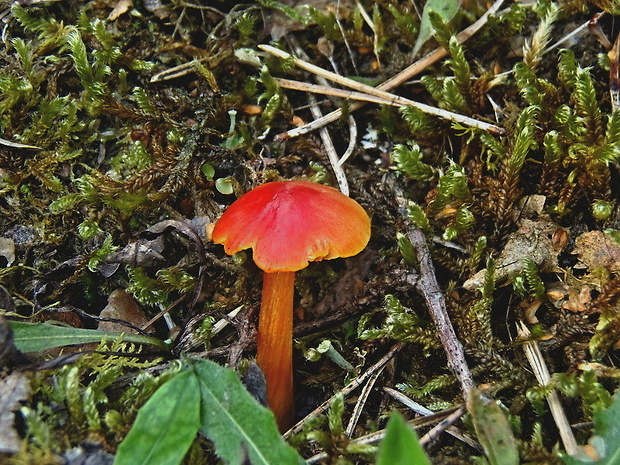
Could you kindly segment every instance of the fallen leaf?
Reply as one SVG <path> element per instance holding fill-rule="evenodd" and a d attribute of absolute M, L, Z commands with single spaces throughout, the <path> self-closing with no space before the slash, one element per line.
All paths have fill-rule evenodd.
<path fill-rule="evenodd" d="M 506 244 L 496 261 L 495 282 L 506 284 L 511 283 L 515 276 L 524 270 L 524 259 L 528 258 L 533 261 L 541 272 L 550 272 L 558 270 L 557 259 L 560 250 L 553 245 L 552 237 L 559 228 L 548 216 L 542 216 L 535 220 L 525 218 L 520 221 L 518 230 L 510 235 Z M 472 290 L 482 287 L 486 273 L 486 269 L 478 272 L 464 283 L 465 289 Z"/>
<path fill-rule="evenodd" d="M 118 263 L 135 267 L 151 267 L 159 264 L 165 259 L 161 254 L 164 248 L 163 237 L 160 236 L 153 240 L 149 240 L 141 239 L 129 244 L 121 250 L 112 253 L 107 256 L 105 260 L 108 263 Z"/>
<path fill-rule="evenodd" d="M 138 332 L 120 321 L 124 321 L 137 328 L 141 328 L 148 323 L 149 320 L 145 314 L 130 294 L 121 289 L 117 289 L 110 294 L 107 305 L 101 312 L 99 316 L 102 318 L 107 318 L 116 320 L 120 320 L 119 322 L 113 321 L 100 321 L 97 328 L 98 330 L 103 331 L 123 333 L 138 333 Z"/>
<path fill-rule="evenodd" d="M 580 268 L 588 268 L 591 272 L 599 268 L 604 268 L 613 273 L 620 272 L 620 246 L 616 242 L 601 231 L 590 231 L 580 235 L 575 241 L 575 247 L 572 253 L 578 256 Z"/>
<path fill-rule="evenodd" d="M 108 17 L 108 21 L 113 21 L 115 20 L 124 13 L 128 11 L 133 5 L 132 0 L 119 0 L 114 7 L 114 8 L 110 13 Z"/>
<path fill-rule="evenodd" d="M 568 300 L 561 307 L 573 312 L 580 312 L 585 311 L 588 307 L 588 305 L 591 301 L 591 289 L 588 285 L 583 285 L 579 290 L 574 287 L 569 287 Z"/>
<path fill-rule="evenodd" d="M 28 378 L 22 373 L 15 372 L 0 381 L 0 454 L 16 454 L 20 449 L 22 441 L 15 429 L 14 424 L 15 416 L 14 411 L 19 408 L 19 404 L 29 396 L 30 392 L 30 386 Z"/>
<path fill-rule="evenodd" d="M 5 258 L 7 262 L 5 266 L 11 266 L 15 259 L 15 244 L 14 240 L 10 238 L 0 237 L 0 256 Z"/>

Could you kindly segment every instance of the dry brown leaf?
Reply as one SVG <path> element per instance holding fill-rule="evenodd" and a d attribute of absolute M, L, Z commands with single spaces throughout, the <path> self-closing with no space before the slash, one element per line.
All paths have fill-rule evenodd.
<path fill-rule="evenodd" d="M 536 264 L 541 272 L 550 272 L 558 270 L 557 257 L 560 251 L 554 245 L 552 237 L 560 227 L 547 216 L 542 216 L 536 220 L 522 219 L 519 224 L 519 229 L 510 235 L 506 244 L 496 262 L 495 282 L 509 284 L 524 268 L 524 259 L 530 259 Z M 486 269 L 480 271 L 464 283 L 464 287 L 469 290 L 474 290 L 482 287 L 486 273 Z"/>
<path fill-rule="evenodd" d="M 20 450 L 21 444 L 21 439 L 15 429 L 14 424 L 15 416 L 14 411 L 19 408 L 19 404 L 29 396 L 30 392 L 30 386 L 28 378 L 22 373 L 15 372 L 0 381 L 0 454 L 15 454 Z"/>
<path fill-rule="evenodd" d="M 107 19 L 110 21 L 113 21 L 126 12 L 133 6 L 133 0 L 119 0 L 114 7 L 114 8 L 110 13 Z"/>
<path fill-rule="evenodd" d="M 111 293 L 108 299 L 108 303 L 104 309 L 100 312 L 100 317 L 105 318 L 110 318 L 124 321 L 138 328 L 143 327 L 149 320 L 132 297 L 128 293 L 121 289 L 117 289 Z M 106 321 L 100 321 L 97 330 L 113 332 L 136 333 L 138 332 L 120 322 Z"/>
<path fill-rule="evenodd" d="M 11 266 L 15 259 L 15 244 L 14 240 L 10 238 L 0 237 L 0 256 L 6 258 L 6 266 Z"/>
<path fill-rule="evenodd" d="M 588 305 L 591 301 L 591 289 L 588 285 L 583 285 L 579 290 L 574 287 L 570 287 L 569 291 L 569 295 L 567 300 L 562 306 L 563 308 L 573 312 L 580 312 L 585 311 L 588 307 Z"/>
<path fill-rule="evenodd" d="M 575 247 L 572 253 L 578 256 L 579 263 L 576 267 L 586 268 L 591 272 L 600 268 L 604 268 L 613 273 L 620 273 L 620 246 L 602 231 L 590 231 L 580 235 L 575 241 Z"/>

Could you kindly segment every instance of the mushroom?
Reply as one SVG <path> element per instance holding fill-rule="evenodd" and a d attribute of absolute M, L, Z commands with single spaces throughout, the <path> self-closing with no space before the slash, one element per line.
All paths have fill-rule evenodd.
<path fill-rule="evenodd" d="M 224 245 L 226 254 L 232 254 L 252 247 L 254 263 L 264 271 L 262 298 L 259 317 L 257 344 L 257 363 L 263 371 L 267 386 L 267 400 L 281 430 L 285 430 L 292 424 L 293 416 L 292 332 L 293 328 L 293 304 L 295 272 L 308 266 L 309 262 L 357 255 L 367 244 L 370 237 L 370 219 L 362 207 L 356 202 L 333 188 L 306 181 L 284 181 L 267 183 L 256 188 L 242 196 L 227 209 L 216 223 L 212 232 L 212 241 Z"/>

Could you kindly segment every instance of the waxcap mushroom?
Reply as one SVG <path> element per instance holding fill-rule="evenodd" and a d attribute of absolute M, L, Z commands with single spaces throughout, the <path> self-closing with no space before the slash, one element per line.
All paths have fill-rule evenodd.
<path fill-rule="evenodd" d="M 357 255 L 367 244 L 370 237 L 370 218 L 358 203 L 331 187 L 306 181 L 283 181 L 263 184 L 242 196 L 228 208 L 217 222 L 212 233 L 212 241 L 224 245 L 227 255 L 252 247 L 254 263 L 265 272 L 296 271 L 306 267 L 309 262 Z"/>
<path fill-rule="evenodd" d="M 231 254 L 252 247 L 254 262 L 264 271 L 261 304 L 258 323 L 256 359 L 265 376 L 267 387 L 267 401 L 282 432 L 290 427 L 294 417 L 292 351 L 294 283 L 296 271 L 305 267 L 312 261 L 352 256 L 360 252 L 368 243 L 370 235 L 370 219 L 359 204 L 331 187 L 304 181 L 284 181 L 264 184 L 242 196 L 227 209 L 216 223 L 212 232 L 213 241 L 224 245 L 226 253 Z"/>

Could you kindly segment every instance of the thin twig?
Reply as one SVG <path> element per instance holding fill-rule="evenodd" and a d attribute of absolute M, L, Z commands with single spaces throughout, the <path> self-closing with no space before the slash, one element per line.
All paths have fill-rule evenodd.
<path fill-rule="evenodd" d="M 342 167 L 338 165 L 339 158 L 332 140 L 327 129 L 324 126 L 319 132 L 323 146 L 328 157 L 331 166 L 334 173 L 340 190 L 344 195 L 349 196 L 349 188 L 347 179 Z M 308 94 L 308 100 L 310 104 L 310 110 L 315 119 L 319 119 L 322 115 L 321 111 L 316 101 L 316 97 L 312 94 Z"/>
<path fill-rule="evenodd" d="M 296 90 L 355 100 L 400 107 L 401 106 L 409 104 L 410 100 L 396 95 L 391 99 L 387 99 L 377 96 L 355 91 L 313 84 L 305 82 L 279 78 L 274 78 L 281 87 Z"/>
<path fill-rule="evenodd" d="M 345 433 L 347 436 L 351 437 L 358 422 L 367 400 L 378 378 L 384 370 L 385 366 L 384 364 L 379 371 L 378 370 L 370 376 L 358 398 L 348 423 Z"/>
<path fill-rule="evenodd" d="M 472 375 L 466 361 L 463 347 L 456 335 L 448 315 L 444 296 L 439 288 L 425 235 L 419 228 L 412 228 L 407 235 L 416 252 L 419 263 L 419 275 L 412 283 L 423 296 L 436 327 L 443 347 L 446 353 L 449 365 L 461 385 L 463 395 L 466 400 L 469 392 L 475 386 Z"/>
<path fill-rule="evenodd" d="M 542 53 L 543 55 L 559 47 L 564 43 L 568 41 L 573 39 L 575 35 L 577 35 L 589 27 L 591 23 L 592 19 L 590 19 L 579 26 L 556 42 L 552 45 L 545 49 Z M 599 12 L 593 16 L 597 21 L 605 14 L 604 12 Z"/>
<path fill-rule="evenodd" d="M 295 425 L 282 436 L 286 439 L 291 435 L 301 432 L 306 422 L 327 410 L 340 392 L 345 397 L 351 392 L 361 385 L 363 382 L 379 370 L 401 350 L 405 343 L 400 342 L 393 346 L 388 353 L 361 375 L 353 380 L 338 393 L 337 393 L 323 403 Z"/>
<path fill-rule="evenodd" d="M 439 47 L 391 78 L 376 87 L 376 89 L 383 90 L 389 90 L 397 87 L 421 72 L 447 55 L 447 51 L 443 47 Z M 280 139 L 286 139 L 296 137 L 300 135 L 308 133 L 337 120 L 342 116 L 342 109 L 337 109 L 321 118 L 298 128 L 292 129 L 277 136 Z M 458 34 L 457 38 L 460 42 L 464 42 L 481 29 L 486 23 L 489 16 L 495 14 L 501 6 L 504 0 L 496 0 L 493 4 L 478 20 Z M 349 107 L 348 111 L 354 111 L 362 107 L 364 103 L 354 103 Z"/>
<path fill-rule="evenodd" d="M 428 416 L 434 413 L 429 409 L 414 401 L 400 392 L 388 387 L 383 387 L 384 391 L 390 395 L 390 396 L 399 401 L 419 415 Z M 483 450 L 480 444 L 469 436 L 461 432 L 461 430 L 452 426 L 446 429 L 446 432 L 466 444 L 479 451 Z"/>
<path fill-rule="evenodd" d="M 564 446 L 568 455 L 575 455 L 579 449 L 571 428 L 556 391 L 554 390 L 548 393 L 546 397 L 554 420 L 558 428 Z M 548 385 L 551 378 L 544 359 L 536 341 L 526 341 L 523 345 L 523 349 L 538 381 L 543 386 Z M 531 335 L 527 327 L 522 321 L 518 321 L 517 328 L 518 335 L 523 338 L 529 338 Z"/>
<path fill-rule="evenodd" d="M 25 144 L 14 142 L 1 138 L 0 139 L 0 145 L 2 145 L 13 148 L 33 149 L 38 150 L 42 150 L 42 148 L 41 147 Z"/>
<path fill-rule="evenodd" d="M 357 124 L 353 116 L 349 114 L 349 142 L 347 148 L 343 154 L 340 158 L 336 166 L 338 168 L 344 165 L 344 164 L 350 157 L 353 153 L 357 142 L 357 136 L 358 132 L 357 128 Z"/>
<path fill-rule="evenodd" d="M 287 52 L 268 45 L 260 44 L 258 48 L 284 60 L 290 60 L 298 67 L 317 75 L 319 75 L 336 83 L 366 94 L 382 98 L 387 101 L 392 101 L 394 105 L 408 105 L 416 108 L 425 113 L 429 114 L 466 125 L 474 127 L 497 134 L 501 134 L 506 133 L 504 129 L 496 125 L 485 122 L 439 108 L 417 102 L 359 82 L 324 69 L 306 61 L 295 57 Z"/>
<path fill-rule="evenodd" d="M 344 43 L 346 47 L 354 70 L 357 75 L 360 74 L 355 61 L 349 41 L 346 36 L 344 29 L 339 18 L 340 9 L 341 5 L 340 4 L 340 0 L 338 0 L 336 6 L 336 15 L 335 13 L 336 22 L 338 26 Z"/>
<path fill-rule="evenodd" d="M 375 25 L 373 21 L 368 14 L 359 0 L 356 0 L 356 5 L 363 19 L 373 32 L 373 48 L 376 60 L 379 67 L 381 67 L 381 64 L 379 54 L 379 34 L 377 30 L 377 26 Z"/>
<path fill-rule="evenodd" d="M 320 136 L 329 161 L 336 178 L 339 188 L 343 194 L 349 196 L 349 187 L 345 172 L 339 164 L 339 157 L 328 130 L 324 127 L 320 129 Z M 310 93 L 308 97 L 311 112 L 314 118 L 318 119 L 322 117 L 322 113 L 314 95 Z M 289 39 L 292 42 L 297 54 L 300 55 L 305 56 L 305 52 L 303 50 L 293 38 Z M 315 74 L 315 78 L 320 82 L 326 85 L 328 84 L 325 79 Z"/>
<path fill-rule="evenodd" d="M 449 416 L 434 427 L 423 436 L 419 441 L 422 446 L 425 447 L 427 446 L 441 435 L 445 431 L 450 427 L 463 416 L 466 412 L 466 408 L 462 406 Z"/>
<path fill-rule="evenodd" d="M 435 428 L 444 429 L 452 424 L 462 416 L 465 408 L 462 407 L 448 409 L 426 417 L 421 417 L 405 422 L 409 427 L 415 429 L 428 426 L 439 422 Z M 385 429 L 368 434 L 352 440 L 349 444 L 362 445 L 375 444 L 384 439 L 386 433 Z M 306 459 L 306 463 L 310 465 L 329 458 L 329 454 L 322 452 Z M 438 436 L 434 435 L 433 439 Z"/>

